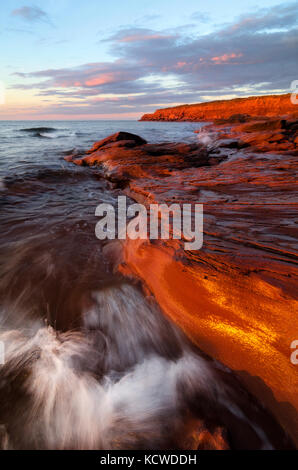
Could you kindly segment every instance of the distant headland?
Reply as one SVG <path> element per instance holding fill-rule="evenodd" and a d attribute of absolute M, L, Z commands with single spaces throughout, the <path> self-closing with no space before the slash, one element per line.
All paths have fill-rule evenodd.
<path fill-rule="evenodd" d="M 141 121 L 205 121 L 217 119 L 226 119 L 235 114 L 243 114 L 251 116 L 272 116 L 296 113 L 298 114 L 298 106 L 293 104 L 291 100 L 291 94 L 278 95 L 256 96 L 245 98 L 237 98 L 229 100 L 220 100 L 205 102 L 194 104 L 188 104 L 156 110 L 153 114 L 145 114 L 141 117 Z"/>

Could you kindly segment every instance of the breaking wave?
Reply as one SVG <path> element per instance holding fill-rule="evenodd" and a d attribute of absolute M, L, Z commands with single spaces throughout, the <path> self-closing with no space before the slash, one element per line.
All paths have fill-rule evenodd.
<path fill-rule="evenodd" d="M 0 340 L 5 343 L 5 364 L 1 369 L 0 392 L 0 421 L 3 430 L 2 448 L 13 449 L 191 449 L 206 448 L 273 448 L 270 433 L 275 426 L 264 430 L 260 423 L 266 422 L 264 411 L 254 403 L 250 403 L 250 398 L 230 373 L 214 361 L 202 355 L 190 344 L 181 331 L 169 322 L 161 313 L 153 301 L 145 298 L 139 288 L 124 281 L 117 285 L 107 286 L 91 295 L 92 303 L 82 313 L 80 328 L 62 332 L 38 319 L 33 320 L 29 313 L 3 309 Z M 20 317 L 24 323 L 20 329 Z"/>
<path fill-rule="evenodd" d="M 68 129 L 59 128 L 45 127 L 34 127 L 32 128 L 28 128 L 20 129 L 20 132 L 26 133 L 30 137 L 35 137 L 51 139 L 59 138 L 64 137 L 72 137 L 76 136 L 81 137 L 84 135 L 89 135 L 84 133 L 76 132 L 72 131 Z"/>

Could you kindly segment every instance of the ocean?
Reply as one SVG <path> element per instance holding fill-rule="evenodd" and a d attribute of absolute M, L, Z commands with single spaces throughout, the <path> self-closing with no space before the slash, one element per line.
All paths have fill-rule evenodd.
<path fill-rule="evenodd" d="M 62 152 L 74 149 L 86 149 L 91 147 L 94 142 L 121 130 L 137 134 L 150 142 L 179 141 L 194 141 L 198 138 L 194 132 L 202 124 L 188 122 L 184 123 L 123 121 L 0 121 L 0 176 L 17 174 L 43 167 L 50 168 L 61 168 Z"/>

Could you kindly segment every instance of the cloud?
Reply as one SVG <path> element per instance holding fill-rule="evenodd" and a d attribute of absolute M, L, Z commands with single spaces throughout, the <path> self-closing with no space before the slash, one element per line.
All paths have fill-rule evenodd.
<path fill-rule="evenodd" d="M 201 23 L 205 23 L 210 21 L 210 15 L 204 12 L 198 11 L 199 12 L 195 12 L 191 15 L 191 19 L 197 21 Z"/>
<path fill-rule="evenodd" d="M 171 34 L 166 34 L 163 32 L 159 32 L 152 30 L 144 28 L 126 28 L 121 30 L 107 39 L 105 39 L 101 42 L 114 42 L 121 43 L 138 42 L 142 42 L 160 40 L 164 40 L 171 39 L 175 37 Z"/>
<path fill-rule="evenodd" d="M 97 114 L 124 111 L 128 107 L 134 111 L 149 112 L 155 108 L 179 103 L 203 101 L 213 96 L 244 96 L 288 91 L 291 81 L 297 78 L 298 21 L 298 3 L 290 3 L 271 8 L 257 10 L 255 13 L 239 17 L 234 23 L 223 25 L 208 34 L 187 34 L 185 29 L 173 31 L 134 27 L 121 29 L 106 41 L 115 60 L 83 64 L 78 67 L 42 70 L 29 73 L 16 73 L 22 84 L 13 86 L 24 89 L 35 89 L 40 96 L 60 99 L 61 112 L 78 113 L 84 108 L 84 113 Z M 58 106 L 54 113 L 60 113 Z M 77 102 L 84 103 L 80 108 Z"/>
<path fill-rule="evenodd" d="M 5 28 L 5 32 L 6 30 L 7 32 L 15 34 L 16 33 L 27 34 L 34 35 L 34 32 L 28 29 L 14 28 Z"/>
<path fill-rule="evenodd" d="M 86 88 L 93 88 L 98 93 L 107 89 L 112 92 L 121 93 L 121 89 L 128 92 L 138 88 L 138 85 L 134 82 L 143 76 L 143 70 L 124 61 L 117 61 L 113 62 L 102 62 L 86 64 L 79 67 L 60 69 L 51 69 L 28 73 L 16 73 L 15 75 L 21 78 L 35 78 L 44 79 L 31 85 L 27 85 L 28 88 L 38 88 L 42 89 L 51 88 L 76 88 L 82 90 Z"/>
<path fill-rule="evenodd" d="M 135 21 L 135 24 L 143 24 L 148 25 L 146 24 L 151 23 L 161 18 L 161 15 L 155 14 L 147 14 L 142 16 Z"/>
<path fill-rule="evenodd" d="M 220 56 L 216 56 L 211 58 L 211 62 L 212 61 L 217 64 L 221 64 L 230 62 L 235 59 L 243 56 L 243 54 L 241 53 L 230 53 L 228 54 L 224 54 Z"/>
<path fill-rule="evenodd" d="M 28 22 L 32 22 L 41 21 L 49 22 L 49 18 L 46 12 L 38 7 L 34 6 L 24 6 L 22 7 L 14 10 L 10 13 L 14 16 L 19 17 Z"/>
<path fill-rule="evenodd" d="M 294 3 L 282 4 L 267 9 L 263 8 L 251 15 L 241 15 L 238 21 L 230 27 L 227 31 L 234 35 L 238 32 L 255 33 L 263 31 L 268 31 L 276 29 L 279 30 L 287 29 L 292 26 L 297 25 L 298 4 L 295 1 Z"/>

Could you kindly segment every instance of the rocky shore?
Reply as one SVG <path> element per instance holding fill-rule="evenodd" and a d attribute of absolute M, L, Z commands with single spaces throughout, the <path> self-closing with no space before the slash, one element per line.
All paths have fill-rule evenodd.
<path fill-rule="evenodd" d="M 149 293 L 154 296 L 164 312 L 205 352 L 237 372 L 243 383 L 274 415 L 298 446 L 298 382 L 297 367 L 290 362 L 292 340 L 298 339 L 297 311 L 298 257 L 296 242 L 297 236 L 297 191 L 298 122 L 294 114 L 277 119 L 276 114 L 284 114 L 289 101 L 289 96 L 278 97 L 255 98 L 245 104 L 245 115 L 240 115 L 242 100 L 231 100 L 229 115 L 219 106 L 215 109 L 213 103 L 160 111 L 142 119 L 189 119 L 191 111 L 192 120 L 220 119 L 198 131 L 198 141 L 192 144 L 180 143 L 151 144 L 136 135 L 120 132 L 97 143 L 83 155 L 71 155 L 64 158 L 77 165 L 93 167 L 115 187 L 120 188 L 125 194 L 142 203 L 204 203 L 204 244 L 201 250 L 187 253 L 179 240 L 157 241 L 126 240 L 119 251 L 118 269 L 128 276 L 140 279 Z M 255 119 L 247 114 L 255 115 L 249 106 L 255 107 L 262 118 Z M 111 242 L 117 252 L 120 242 Z"/>
<path fill-rule="evenodd" d="M 267 116 L 272 117 L 279 116 L 290 113 L 298 113 L 297 108 L 291 101 L 289 93 L 284 95 L 273 95 L 256 97 L 240 98 L 199 103 L 199 104 L 182 105 L 174 107 L 159 109 L 151 114 L 146 114 L 142 116 L 141 121 L 205 121 L 217 119 L 224 119 L 228 118 L 232 115 L 241 113 L 247 116 Z"/>

